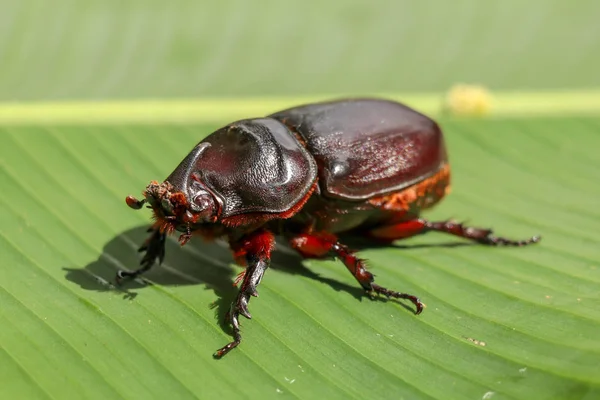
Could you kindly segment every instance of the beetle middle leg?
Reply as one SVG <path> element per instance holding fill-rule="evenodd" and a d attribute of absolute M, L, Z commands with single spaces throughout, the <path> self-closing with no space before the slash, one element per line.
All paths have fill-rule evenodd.
<path fill-rule="evenodd" d="M 252 318 L 247 306 L 251 296 L 258 297 L 257 287 L 261 281 L 263 276 L 269 265 L 271 253 L 274 247 L 275 242 L 274 235 L 267 230 L 261 229 L 241 238 L 243 239 L 230 243 L 235 257 L 238 261 L 244 256 L 247 264 L 246 270 L 240 277 L 242 281 L 238 294 L 226 316 L 233 328 L 233 334 L 234 340 L 214 353 L 214 358 L 221 358 L 240 344 L 241 340 L 239 317 L 241 315 L 249 319 Z"/>
<path fill-rule="evenodd" d="M 447 233 L 456 236 L 474 241 L 481 244 L 495 246 L 523 246 L 534 243 L 539 242 L 541 238 L 540 236 L 535 236 L 522 240 L 513 240 L 501 237 L 494 236 L 492 230 L 465 226 L 464 224 L 451 221 L 432 222 L 419 218 L 411 220 L 384 226 L 373 229 L 368 233 L 371 237 L 390 241 L 409 237 L 424 233 L 428 231 L 435 231 Z"/>
<path fill-rule="evenodd" d="M 307 258 L 320 258 L 332 253 L 336 255 L 344 264 L 349 271 L 361 285 L 369 295 L 375 293 L 399 299 L 406 299 L 412 302 L 416 308 L 416 314 L 420 314 L 424 306 L 418 297 L 409 294 L 393 291 L 380 286 L 374 283 L 374 277 L 371 273 L 367 271 L 364 261 L 356 256 L 349 248 L 338 241 L 337 237 L 328 233 L 322 232 L 320 233 L 301 234 L 292 238 L 290 241 L 291 246 L 295 249 L 303 256 Z"/>
<path fill-rule="evenodd" d="M 163 262 L 165 254 L 165 250 L 166 234 L 161 232 L 158 228 L 150 227 L 147 232 L 152 232 L 150 236 L 138 250 L 140 252 L 145 252 L 145 253 L 140 262 L 142 267 L 134 271 L 128 271 L 118 270 L 116 277 L 116 281 L 119 285 L 124 279 L 129 278 L 133 279 L 147 271 L 152 267 L 157 259 L 159 264 Z"/>

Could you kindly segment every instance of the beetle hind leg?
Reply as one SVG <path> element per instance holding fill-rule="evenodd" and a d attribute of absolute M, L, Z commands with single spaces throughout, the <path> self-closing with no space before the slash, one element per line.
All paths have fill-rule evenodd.
<path fill-rule="evenodd" d="M 492 230 L 472 227 L 468 227 L 461 223 L 457 223 L 452 221 L 432 222 L 426 221 L 427 229 L 430 230 L 448 233 L 452 235 L 475 241 L 475 242 L 486 245 L 495 246 L 515 246 L 520 247 L 539 242 L 542 238 L 539 236 L 533 236 L 527 239 L 521 240 L 515 240 L 494 236 Z"/>
<path fill-rule="evenodd" d="M 159 264 L 163 262 L 165 254 L 166 234 L 151 226 L 147 231 L 152 233 L 150 236 L 138 250 L 138 252 L 145 252 L 145 253 L 140 262 L 141 268 L 134 271 L 130 271 L 118 270 L 116 276 L 116 281 L 118 285 L 125 279 L 133 279 L 144 273 L 151 269 L 157 259 Z"/>
<path fill-rule="evenodd" d="M 405 299 L 410 301 L 416 306 L 416 314 L 420 314 L 424 308 L 424 304 L 415 296 L 390 290 L 380 286 L 374 283 L 374 276 L 366 270 L 365 261 L 359 258 L 346 246 L 340 243 L 334 235 L 326 233 L 315 233 L 311 234 L 301 234 L 296 236 L 290 240 L 291 246 L 295 249 L 303 256 L 307 258 L 320 258 L 332 253 L 341 260 L 349 271 L 365 290 L 371 298 L 373 294 L 377 294 L 398 299 Z"/>
<path fill-rule="evenodd" d="M 409 237 L 431 231 L 444 232 L 459 237 L 474 241 L 480 244 L 495 246 L 516 246 L 520 247 L 539 242 L 542 238 L 539 236 L 533 236 L 527 239 L 521 240 L 513 240 L 501 237 L 494 236 L 492 230 L 465 226 L 464 224 L 451 221 L 431 222 L 421 218 L 394 224 L 388 225 L 373 229 L 368 233 L 373 238 L 392 241 Z"/>
<path fill-rule="evenodd" d="M 372 283 L 371 285 L 373 292 L 374 292 L 380 295 L 383 295 L 389 298 L 404 299 L 411 301 L 415 305 L 416 309 L 415 314 L 418 315 L 422 312 L 425 305 L 421 302 L 419 298 L 413 295 L 398 292 L 387 289 L 376 284 Z"/>

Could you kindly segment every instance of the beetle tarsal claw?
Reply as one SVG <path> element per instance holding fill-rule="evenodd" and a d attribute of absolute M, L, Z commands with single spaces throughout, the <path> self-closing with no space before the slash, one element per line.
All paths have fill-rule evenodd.
<path fill-rule="evenodd" d="M 238 331 L 237 336 L 235 333 L 234 336 L 235 336 L 234 341 L 231 342 L 225 346 L 218 350 L 213 354 L 213 358 L 220 359 L 228 353 L 233 349 L 239 345 L 241 341 L 241 337 Z"/>
<path fill-rule="evenodd" d="M 234 340 L 214 353 L 213 356 L 218 359 L 221 358 L 234 348 L 238 346 L 241 341 L 239 314 L 249 319 L 253 319 L 248 309 L 248 304 L 251 295 L 257 298 L 258 294 L 254 285 L 250 285 L 244 290 L 239 292 L 236 299 L 232 304 L 230 309 L 225 316 L 225 322 L 231 324 L 233 328 L 233 332 Z"/>
<path fill-rule="evenodd" d="M 240 314 L 247 318 L 248 319 L 252 319 L 252 317 L 248 310 L 247 306 L 240 308 Z"/>
<path fill-rule="evenodd" d="M 186 226 L 186 232 L 180 235 L 179 240 L 181 246 L 183 246 L 188 243 L 192 236 L 191 229 L 191 227 L 189 223 L 187 223 Z"/>
<path fill-rule="evenodd" d="M 233 332 L 234 340 L 218 350 L 212 356 L 217 359 L 220 359 L 240 344 L 241 340 L 240 330 L 239 315 L 240 313 L 246 317 L 251 319 L 251 317 L 247 309 L 247 302 L 245 308 L 245 312 L 243 311 L 238 296 L 238 301 L 234 302 L 230 310 L 226 313 L 225 318 L 226 322 L 230 322 L 233 328 Z"/>
<path fill-rule="evenodd" d="M 483 244 L 495 246 L 509 246 L 522 247 L 531 244 L 537 243 L 541 240 L 541 236 L 537 235 L 524 240 L 513 240 L 501 237 L 498 237 L 491 235 L 491 230 L 489 235 L 484 238 L 481 242 Z"/>
<path fill-rule="evenodd" d="M 117 283 L 121 283 L 121 280 L 125 278 L 125 272 L 127 271 L 119 270 L 116 275 L 117 279 Z"/>
<path fill-rule="evenodd" d="M 240 314 L 249 319 L 253 318 L 252 317 L 248 309 L 249 294 L 245 293 L 240 293 L 236 302 L 235 301 L 234 310 L 234 314 Z"/>
<path fill-rule="evenodd" d="M 118 285 L 122 284 L 125 279 L 134 279 L 150 269 L 154 265 L 157 260 L 159 265 L 163 262 L 165 254 L 165 247 L 166 235 L 159 230 L 152 228 L 150 230 L 152 234 L 138 250 L 140 252 L 145 252 L 140 262 L 141 267 L 134 271 L 127 271 L 121 270 L 117 271 L 115 280 Z"/>
<path fill-rule="evenodd" d="M 390 297 L 398 299 L 405 299 L 411 301 L 415 305 L 416 309 L 415 314 L 418 315 L 423 311 L 424 305 L 418 297 L 409 294 L 403 293 L 398 292 L 387 289 L 375 284 L 372 284 L 373 291 L 379 294 L 382 294 L 389 298 Z"/>
<path fill-rule="evenodd" d="M 191 238 L 191 234 L 190 234 L 185 233 L 180 235 L 179 240 L 180 245 L 183 246 L 188 243 Z"/>

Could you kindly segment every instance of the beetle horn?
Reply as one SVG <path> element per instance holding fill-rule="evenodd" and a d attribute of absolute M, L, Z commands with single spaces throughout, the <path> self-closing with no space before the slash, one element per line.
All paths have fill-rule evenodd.
<path fill-rule="evenodd" d="M 210 143 L 204 142 L 197 145 L 179 165 L 167 178 L 166 181 L 170 183 L 177 190 L 187 193 L 188 184 L 188 180 L 196 163 L 204 151 L 212 145 Z"/>

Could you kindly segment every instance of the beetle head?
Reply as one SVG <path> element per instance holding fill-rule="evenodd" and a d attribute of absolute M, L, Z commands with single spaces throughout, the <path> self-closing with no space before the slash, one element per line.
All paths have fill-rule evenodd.
<path fill-rule="evenodd" d="M 141 201 L 129 195 L 126 199 L 128 206 L 134 209 L 139 209 L 147 202 L 153 211 L 156 222 L 155 227 L 169 234 L 176 230 L 184 232 L 180 237 L 180 241 L 183 245 L 190 239 L 192 230 L 196 229 L 195 225 L 216 222 L 221 209 L 219 200 L 210 189 L 203 184 L 197 172 L 192 171 L 199 157 L 211 145 L 208 143 L 199 143 L 164 182 L 160 183 L 153 181 L 147 186 L 143 193 L 145 198 Z"/>

